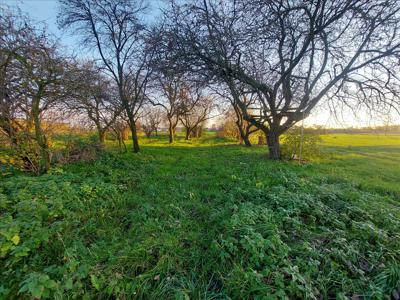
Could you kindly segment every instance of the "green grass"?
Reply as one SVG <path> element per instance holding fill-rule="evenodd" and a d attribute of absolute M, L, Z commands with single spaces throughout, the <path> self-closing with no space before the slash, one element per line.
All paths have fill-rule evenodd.
<path fill-rule="evenodd" d="M 80 163 L 53 169 L 50 174 L 37 177 L 22 175 L 3 178 L 0 185 L 0 298 L 11 299 L 37 298 L 66 299 L 295 299 L 381 299 L 396 294 L 400 285 L 400 221 L 399 188 L 395 182 L 399 177 L 398 163 L 400 146 L 397 137 L 379 142 L 378 146 L 363 136 L 324 137 L 325 156 L 317 162 L 301 165 L 294 162 L 273 162 L 266 159 L 266 146 L 246 148 L 209 135 L 201 140 L 186 142 L 180 139 L 171 147 L 164 138 L 142 139 L 142 152 L 121 154 L 109 144 L 109 150 L 95 163 Z"/>
<path fill-rule="evenodd" d="M 400 200 L 400 135 L 378 135 L 366 134 L 362 135 L 348 134 L 323 135 L 323 144 L 326 154 L 317 169 L 317 173 L 328 174 L 358 183 L 362 189 L 395 195 Z"/>

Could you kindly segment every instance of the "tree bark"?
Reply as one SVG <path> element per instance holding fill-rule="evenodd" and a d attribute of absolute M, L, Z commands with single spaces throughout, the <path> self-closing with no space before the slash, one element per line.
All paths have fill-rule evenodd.
<path fill-rule="evenodd" d="M 102 144 L 106 143 L 105 142 L 106 131 L 104 129 L 98 128 L 99 143 L 100 142 Z"/>
<path fill-rule="evenodd" d="M 246 147 L 251 147 L 252 145 L 249 139 L 249 136 L 247 135 L 243 135 L 245 136 L 242 136 L 243 141 Z"/>
<path fill-rule="evenodd" d="M 240 135 L 241 139 L 241 143 L 243 141 L 246 147 L 250 147 L 252 146 L 250 140 L 249 141 L 249 136 L 248 132 L 245 132 L 242 126 L 238 120 L 236 123 L 239 130 Z"/>
<path fill-rule="evenodd" d="M 132 135 L 133 148 L 133 152 L 137 153 L 141 150 L 140 149 L 138 138 L 137 130 L 136 126 L 136 122 L 135 121 L 131 121 L 133 122 L 130 122 L 130 126 Z"/>
<path fill-rule="evenodd" d="M 168 118 L 169 126 L 169 142 L 170 144 L 174 142 L 174 137 L 175 129 L 172 122 L 172 119 Z"/>
<path fill-rule="evenodd" d="M 174 133 L 172 127 L 170 127 L 169 130 L 169 142 L 170 144 L 174 143 Z"/>
<path fill-rule="evenodd" d="M 120 151 L 125 153 L 127 152 L 126 143 L 125 145 L 123 134 L 123 130 L 119 130 L 121 129 L 119 128 L 115 130 L 118 141 L 118 144 Z"/>
<path fill-rule="evenodd" d="M 17 132 L 19 131 L 12 125 L 12 121 L 10 120 L 0 119 L 0 128 L 2 128 L 2 129 L 8 137 L 12 146 L 15 147 L 18 145 Z"/>
<path fill-rule="evenodd" d="M 47 140 L 44 134 L 41 126 L 40 115 L 40 110 L 39 106 L 40 102 L 40 90 L 37 95 L 32 99 L 32 116 L 34 124 L 35 132 L 35 136 L 37 143 L 39 147 L 40 154 L 39 167 L 39 173 L 41 174 L 47 172 L 50 168 L 50 155 Z"/>
<path fill-rule="evenodd" d="M 190 128 L 185 128 L 185 140 L 189 140 L 190 135 L 191 131 Z"/>
<path fill-rule="evenodd" d="M 269 131 L 271 132 L 266 133 L 266 138 L 269 151 L 269 158 L 273 160 L 280 160 L 281 158 L 280 143 L 279 139 L 280 135 L 277 133 L 273 131 Z"/>
<path fill-rule="evenodd" d="M 202 136 L 203 130 L 203 126 L 196 126 L 196 138 L 201 138 Z"/>

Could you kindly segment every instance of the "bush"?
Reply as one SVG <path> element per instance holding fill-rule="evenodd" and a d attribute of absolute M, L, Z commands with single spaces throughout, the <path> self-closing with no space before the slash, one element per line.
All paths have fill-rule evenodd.
<path fill-rule="evenodd" d="M 321 150 L 319 145 L 321 141 L 321 137 L 317 132 L 313 131 L 305 131 L 302 135 L 302 129 L 299 127 L 294 127 L 287 131 L 282 140 L 281 153 L 283 158 L 289 160 L 299 159 L 304 160 L 310 160 L 317 157 L 321 155 Z M 301 158 L 299 157 L 301 153 Z"/>
<path fill-rule="evenodd" d="M 66 142 L 66 146 L 64 150 L 56 154 L 55 160 L 62 163 L 68 163 L 80 161 L 93 161 L 97 159 L 103 150 L 103 146 L 99 143 L 96 136 L 88 138 L 75 137 L 70 139 Z"/>
<path fill-rule="evenodd" d="M 39 173 L 40 150 L 38 145 L 31 135 L 24 132 L 20 132 L 16 137 L 16 144 L 12 145 L 7 145 L 6 151 L 1 155 L 0 160 L 0 165 L 1 173 L 4 175 L 12 173 L 17 170 L 31 172 L 35 173 Z"/>
<path fill-rule="evenodd" d="M 239 130 L 238 130 L 237 126 L 233 120 L 228 120 L 224 122 L 224 123 L 217 131 L 217 137 L 222 138 L 228 138 L 234 140 L 239 140 L 240 136 Z"/>

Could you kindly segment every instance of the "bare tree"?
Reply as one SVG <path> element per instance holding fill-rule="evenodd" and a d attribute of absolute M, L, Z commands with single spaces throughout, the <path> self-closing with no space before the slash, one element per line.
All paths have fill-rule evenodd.
<path fill-rule="evenodd" d="M 142 124 L 142 128 L 147 138 L 151 136 L 154 131 L 157 137 L 158 133 L 158 132 L 161 122 L 162 124 L 163 118 L 163 113 L 160 107 L 159 107 L 150 106 L 145 109 L 144 110 L 143 116 L 141 118 Z"/>
<path fill-rule="evenodd" d="M 167 70 L 163 69 L 159 70 L 155 76 L 155 79 L 157 83 L 157 94 L 150 100 L 153 105 L 162 107 L 165 111 L 168 123 L 169 143 L 173 143 L 177 126 L 181 116 L 191 110 L 196 103 L 191 102 L 189 105 L 189 93 L 192 88 L 191 84 L 183 74 L 180 74 L 171 68 Z"/>
<path fill-rule="evenodd" d="M 168 13 L 170 22 L 166 34 L 168 38 L 167 46 L 175 51 L 182 64 L 197 72 L 207 73 L 228 86 L 231 91 L 234 102 L 241 111 L 244 119 L 263 131 L 267 138 L 270 159 L 281 159 L 279 137 L 293 125 L 307 117 L 317 104 L 328 99 L 339 105 L 362 105 L 372 110 L 383 110 L 391 107 L 399 111 L 398 86 L 400 38 L 399 32 L 400 2 L 395 0 L 344 0 L 332 1 L 328 0 L 308 1 L 299 0 L 287 1 L 247 0 L 227 1 L 202 0 L 204 1 L 188 1 L 179 5 L 173 2 Z M 257 94 L 257 103 L 249 108 L 240 96 L 244 87 L 247 92 Z"/>
<path fill-rule="evenodd" d="M 0 56 L 2 60 L 1 69 L 2 96 L 0 101 L 1 107 L 1 127 L 11 139 L 15 147 L 17 143 L 15 132 L 24 129 L 25 135 L 29 136 L 33 126 L 34 139 L 39 149 L 40 160 L 37 172 L 42 173 L 50 169 L 50 152 L 48 142 L 48 138 L 44 132 L 42 123 L 45 113 L 58 104 L 64 93 L 62 83 L 65 73 L 64 67 L 68 62 L 59 54 L 57 45 L 44 29 L 34 27 L 28 18 L 8 12 L 1 20 L 1 37 L 2 43 Z"/>
<path fill-rule="evenodd" d="M 114 1 L 102 0 L 60 0 L 60 12 L 58 16 L 60 27 L 65 28 L 72 28 L 83 37 L 84 43 L 89 47 L 95 46 L 100 57 L 102 63 L 117 85 L 120 100 L 127 116 L 132 134 L 133 148 L 135 152 L 140 151 L 136 126 L 139 111 L 146 98 L 146 90 L 149 76 L 151 72 L 147 65 L 153 53 L 146 45 L 146 28 L 139 18 L 146 8 L 145 1 L 137 0 L 118 0 Z"/>
<path fill-rule="evenodd" d="M 12 146 L 16 147 L 18 144 L 18 133 L 25 129 L 25 124 L 21 120 L 22 116 L 20 107 L 24 94 L 25 90 L 20 88 L 23 80 L 23 74 L 20 63 L 16 58 L 24 51 L 25 47 L 35 35 L 34 30 L 29 25 L 29 19 L 17 11 L 12 11 L 4 7 L 0 7 L 0 129 L 8 138 Z"/>
<path fill-rule="evenodd" d="M 210 113 L 214 106 L 214 101 L 213 97 L 209 96 L 205 96 L 201 90 L 197 90 L 189 92 L 188 103 L 191 109 L 186 110 L 179 118 L 181 122 L 185 129 L 185 140 L 189 140 L 190 137 L 199 137 L 201 134 L 201 130 L 205 121 L 209 119 Z"/>
<path fill-rule="evenodd" d="M 118 142 L 119 147 L 123 152 L 127 151 L 125 142 L 128 138 L 129 130 L 129 126 L 128 126 L 126 121 L 121 117 L 119 117 L 111 126 L 111 128 L 115 135 Z"/>
<path fill-rule="evenodd" d="M 112 82 L 102 74 L 100 70 L 94 66 L 92 62 L 88 62 L 83 64 L 77 64 L 74 68 L 74 72 L 71 72 L 70 81 L 70 90 L 68 99 L 65 101 L 68 107 L 78 112 L 84 112 L 90 120 L 96 127 L 100 143 L 104 143 L 107 130 L 109 130 L 121 113 L 122 107 L 118 98 L 118 94 L 116 89 Z"/>
<path fill-rule="evenodd" d="M 218 85 L 216 89 L 216 93 L 222 97 L 222 99 L 227 99 L 232 109 L 235 116 L 235 124 L 236 124 L 239 136 L 239 140 L 241 144 L 244 143 L 246 147 L 251 147 L 250 135 L 260 130 L 250 122 L 245 119 L 243 115 L 242 111 L 235 100 L 230 92 L 223 89 L 221 85 Z M 241 97 L 242 101 L 247 108 L 254 106 L 256 102 L 257 95 L 254 93 L 245 93 L 245 91 L 241 91 L 237 96 Z M 228 112 L 228 117 L 231 114 Z"/>
<path fill-rule="evenodd" d="M 62 88 L 62 80 L 64 72 L 64 65 L 67 63 L 57 54 L 56 46 L 52 44 L 46 45 L 46 41 L 42 39 L 36 48 L 32 48 L 26 56 L 22 56 L 18 58 L 23 66 L 26 76 L 26 86 L 30 86 L 27 91 L 28 101 L 21 107 L 24 112 L 31 115 L 34 127 L 36 141 L 40 149 L 40 172 L 46 172 L 50 167 L 50 152 L 47 137 L 42 128 L 42 117 L 44 112 L 52 108 L 61 98 L 63 93 Z"/>

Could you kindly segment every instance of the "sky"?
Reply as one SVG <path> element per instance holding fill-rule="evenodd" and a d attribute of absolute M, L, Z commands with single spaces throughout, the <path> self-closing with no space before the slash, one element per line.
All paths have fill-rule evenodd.
<path fill-rule="evenodd" d="M 32 19 L 36 21 L 45 23 L 47 26 L 49 31 L 59 38 L 60 38 L 62 44 L 72 49 L 76 47 L 78 40 L 69 34 L 65 33 L 58 29 L 57 22 L 56 24 L 58 9 L 58 0 L 0 0 L 0 3 L 4 3 L 9 6 L 17 6 L 25 13 L 29 15 Z"/>
<path fill-rule="evenodd" d="M 65 51 L 72 54 L 83 57 L 87 57 L 87 49 L 82 48 L 78 37 L 71 35 L 70 33 L 59 30 L 57 24 L 58 4 L 58 0 L 0 0 L 0 4 L 5 4 L 9 6 L 18 6 L 23 12 L 27 14 L 35 21 L 45 23 L 50 33 L 51 33 L 60 39 L 60 43 L 65 47 Z M 321 106 L 315 109 L 313 113 L 303 122 L 307 126 L 318 125 L 326 127 L 347 127 L 351 126 L 356 127 L 384 125 L 386 121 L 377 118 L 366 112 L 358 111 L 356 115 L 349 111 L 345 111 L 339 119 L 336 118 L 328 112 L 326 107 Z M 157 13 L 157 8 L 162 0 L 146 0 L 150 2 L 149 18 L 153 18 Z M 400 124 L 400 116 L 394 114 L 391 117 L 391 123 Z"/>

